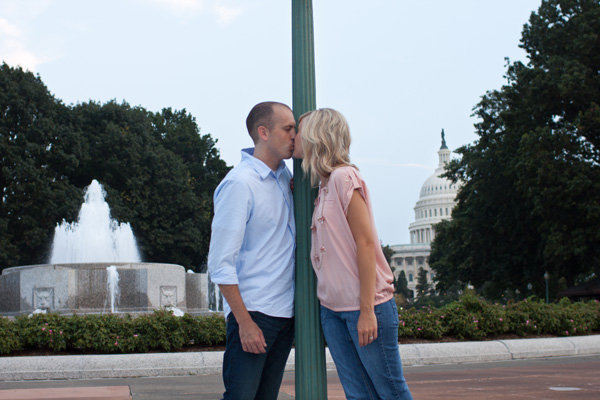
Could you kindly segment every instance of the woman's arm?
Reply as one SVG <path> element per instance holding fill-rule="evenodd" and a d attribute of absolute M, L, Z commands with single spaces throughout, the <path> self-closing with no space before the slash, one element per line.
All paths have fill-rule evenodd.
<path fill-rule="evenodd" d="M 347 216 L 347 220 L 357 246 L 357 257 L 360 286 L 360 313 L 357 327 L 358 331 L 359 345 L 364 346 L 370 343 L 377 338 L 377 320 L 374 311 L 374 304 L 376 277 L 375 252 L 376 243 L 374 242 L 367 204 L 364 199 L 356 189 L 353 194 L 348 207 Z"/>

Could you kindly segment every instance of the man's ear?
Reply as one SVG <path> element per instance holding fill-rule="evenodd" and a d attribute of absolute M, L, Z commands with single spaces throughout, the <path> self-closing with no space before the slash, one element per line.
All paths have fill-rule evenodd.
<path fill-rule="evenodd" d="M 257 127 L 257 131 L 259 140 L 267 141 L 268 139 L 268 128 L 262 125 Z"/>

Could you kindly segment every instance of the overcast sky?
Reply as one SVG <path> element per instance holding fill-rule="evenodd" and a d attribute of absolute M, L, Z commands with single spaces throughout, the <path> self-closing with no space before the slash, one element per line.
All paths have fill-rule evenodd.
<path fill-rule="evenodd" d="M 362 172 L 371 193 L 378 232 L 383 244 L 409 243 L 408 224 L 414 221 L 414 208 L 423 182 L 437 167 L 441 128 L 445 129 L 447 144 L 453 150 L 475 140 L 472 109 L 487 90 L 499 89 L 504 82 L 505 58 L 525 61 L 525 54 L 518 46 L 522 28 L 542 0 L 369 0 L 313 0 L 314 15 L 317 107 L 335 107 L 348 118 L 353 139 L 351 158 Z M 245 128 L 245 118 L 252 105 L 268 99 L 292 104 L 291 62 L 291 0 L 0 0 L 0 58 L 11 66 L 19 65 L 38 74 L 53 94 L 68 105 L 91 100 L 105 102 L 114 99 L 155 111 L 168 107 L 190 111 L 202 131 L 217 139 L 222 158 L 231 166 L 240 161 L 239 150 L 252 144 Z"/>

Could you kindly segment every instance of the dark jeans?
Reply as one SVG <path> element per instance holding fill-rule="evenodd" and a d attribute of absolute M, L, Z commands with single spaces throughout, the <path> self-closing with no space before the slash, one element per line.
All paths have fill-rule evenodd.
<path fill-rule="evenodd" d="M 262 331 L 267 344 L 266 353 L 262 354 L 254 354 L 243 351 L 239 335 L 239 326 L 232 312 L 227 317 L 227 330 L 226 347 L 223 363 L 223 380 L 225 388 L 224 400 L 277 400 L 284 370 L 291 348 L 294 336 L 294 318 L 284 318 L 272 317 L 259 312 L 253 311 L 249 314 Z"/>

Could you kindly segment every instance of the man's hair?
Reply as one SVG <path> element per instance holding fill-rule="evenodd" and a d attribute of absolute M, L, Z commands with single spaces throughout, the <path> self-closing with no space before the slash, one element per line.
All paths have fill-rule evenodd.
<path fill-rule="evenodd" d="M 305 173 L 309 174 L 313 185 L 318 184 L 320 177 L 328 177 L 337 166 L 344 165 L 350 165 L 349 150 L 351 139 L 348 123 L 342 114 L 333 109 L 327 108 L 310 111 L 299 119 L 303 121 L 302 130 L 300 136 L 304 153 L 304 158 L 302 162 L 302 168 Z"/>
<path fill-rule="evenodd" d="M 249 133 L 255 144 L 258 140 L 258 132 L 257 130 L 259 126 L 264 126 L 272 130 L 272 117 L 274 113 L 274 106 L 279 105 L 287 108 L 291 110 L 291 108 L 285 104 L 278 102 L 268 101 L 256 104 L 251 110 L 246 119 L 246 125 Z"/>

